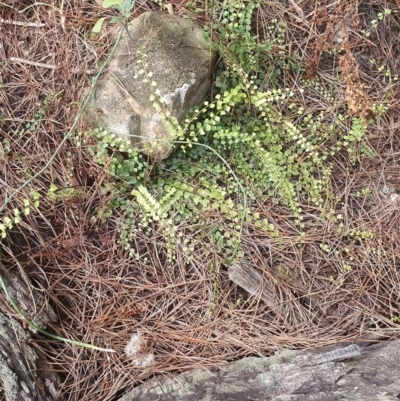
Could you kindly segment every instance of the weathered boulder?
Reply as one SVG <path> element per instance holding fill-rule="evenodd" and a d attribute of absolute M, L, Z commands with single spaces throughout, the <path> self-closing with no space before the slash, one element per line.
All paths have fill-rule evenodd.
<path fill-rule="evenodd" d="M 144 152 L 157 159 L 164 159 L 172 152 L 172 146 L 167 142 L 173 138 L 171 127 L 161 113 L 168 112 L 180 122 L 192 107 L 201 105 L 205 98 L 211 82 L 211 72 L 214 56 L 210 49 L 210 44 L 204 39 L 202 30 L 191 20 L 175 16 L 152 12 L 145 12 L 128 25 L 129 35 L 125 30 L 109 65 L 107 71 L 100 80 L 84 112 L 84 120 L 93 128 L 104 128 L 124 139 L 129 139 L 130 143 Z M 160 113 L 154 106 L 153 96 L 161 105 Z"/>

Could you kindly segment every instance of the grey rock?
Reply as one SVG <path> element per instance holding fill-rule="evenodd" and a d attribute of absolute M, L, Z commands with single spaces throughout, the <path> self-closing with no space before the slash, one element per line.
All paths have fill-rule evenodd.
<path fill-rule="evenodd" d="M 337 401 L 341 400 L 354 401 L 394 401 L 400 399 L 400 340 L 387 343 L 361 347 L 355 344 L 326 347 L 319 350 L 301 351 L 281 351 L 274 356 L 263 358 L 250 357 L 228 364 L 219 370 L 196 370 L 183 373 L 171 379 L 157 377 L 125 394 L 119 401 L 250 401 Z"/>
<path fill-rule="evenodd" d="M 171 116 L 181 122 L 191 107 L 202 105 L 211 83 L 211 73 L 215 54 L 211 52 L 209 43 L 204 39 L 202 30 L 191 20 L 175 16 L 152 12 L 145 12 L 127 26 L 129 34 L 125 31 L 109 64 L 107 71 L 100 80 L 84 112 L 84 120 L 93 128 L 105 128 L 109 131 L 130 142 L 134 146 L 156 159 L 166 159 L 173 149 L 169 142 L 174 136 L 173 125 L 157 111 L 150 97 L 155 95 L 161 106 L 161 110 L 169 112 Z M 149 72 L 152 75 L 148 82 L 143 82 Z M 151 86 L 154 81 L 158 86 Z"/>

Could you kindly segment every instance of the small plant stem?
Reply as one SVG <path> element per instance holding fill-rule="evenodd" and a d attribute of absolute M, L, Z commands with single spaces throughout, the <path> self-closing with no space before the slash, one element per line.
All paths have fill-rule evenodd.
<path fill-rule="evenodd" d="M 2 288 L 5 293 L 7 299 L 10 303 L 19 316 L 31 327 L 35 330 L 53 339 L 58 340 L 78 346 L 95 350 L 109 352 L 115 352 L 115 350 L 98 347 L 93 345 L 72 340 L 52 334 L 46 331 L 39 327 L 27 318 L 23 313 L 15 302 L 11 297 L 6 287 L 3 279 L 0 274 L 0 284 Z"/>

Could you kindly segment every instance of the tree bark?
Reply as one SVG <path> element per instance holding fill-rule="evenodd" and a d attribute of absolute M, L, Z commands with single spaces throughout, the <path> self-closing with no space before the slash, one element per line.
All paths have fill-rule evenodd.
<path fill-rule="evenodd" d="M 30 345 L 30 332 L 24 329 L 19 321 L 0 312 L 0 382 L 2 386 L 6 401 L 53 401 L 57 399 L 57 389 L 59 385 L 59 379 L 45 359 L 38 356 Z M 9 294 L 28 318 L 40 327 L 44 327 L 47 322 L 54 321 L 55 315 L 51 308 L 46 306 L 43 296 L 32 288 L 26 280 L 22 280 L 17 270 L 8 270 L 0 263 L 0 272 Z M 4 305 L 7 305 L 6 297 L 4 295 Z"/>

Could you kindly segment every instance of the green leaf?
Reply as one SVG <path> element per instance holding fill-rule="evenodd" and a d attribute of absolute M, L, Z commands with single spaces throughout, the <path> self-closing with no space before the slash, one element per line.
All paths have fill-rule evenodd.
<path fill-rule="evenodd" d="M 100 33 L 103 23 L 105 19 L 104 17 L 103 17 L 99 19 L 95 24 L 92 29 L 92 32 L 95 33 Z"/>
<path fill-rule="evenodd" d="M 122 17 L 116 16 L 114 16 L 110 21 L 110 23 L 115 24 L 113 23 L 118 23 L 122 21 Z"/>
<path fill-rule="evenodd" d="M 57 187 L 54 183 L 51 183 L 50 186 L 49 190 L 50 192 L 54 192 L 57 191 L 58 188 Z"/>
<path fill-rule="evenodd" d="M 137 183 L 137 178 L 133 176 L 129 176 L 131 177 L 127 177 L 126 180 L 129 184 L 133 184 L 132 185 Z"/>
<path fill-rule="evenodd" d="M 123 0 L 121 4 L 121 9 L 123 13 L 125 13 L 129 12 L 133 8 L 135 1 L 136 0 Z"/>
<path fill-rule="evenodd" d="M 104 0 L 103 3 L 103 8 L 109 8 L 115 6 L 120 6 L 123 2 L 123 0 Z"/>

